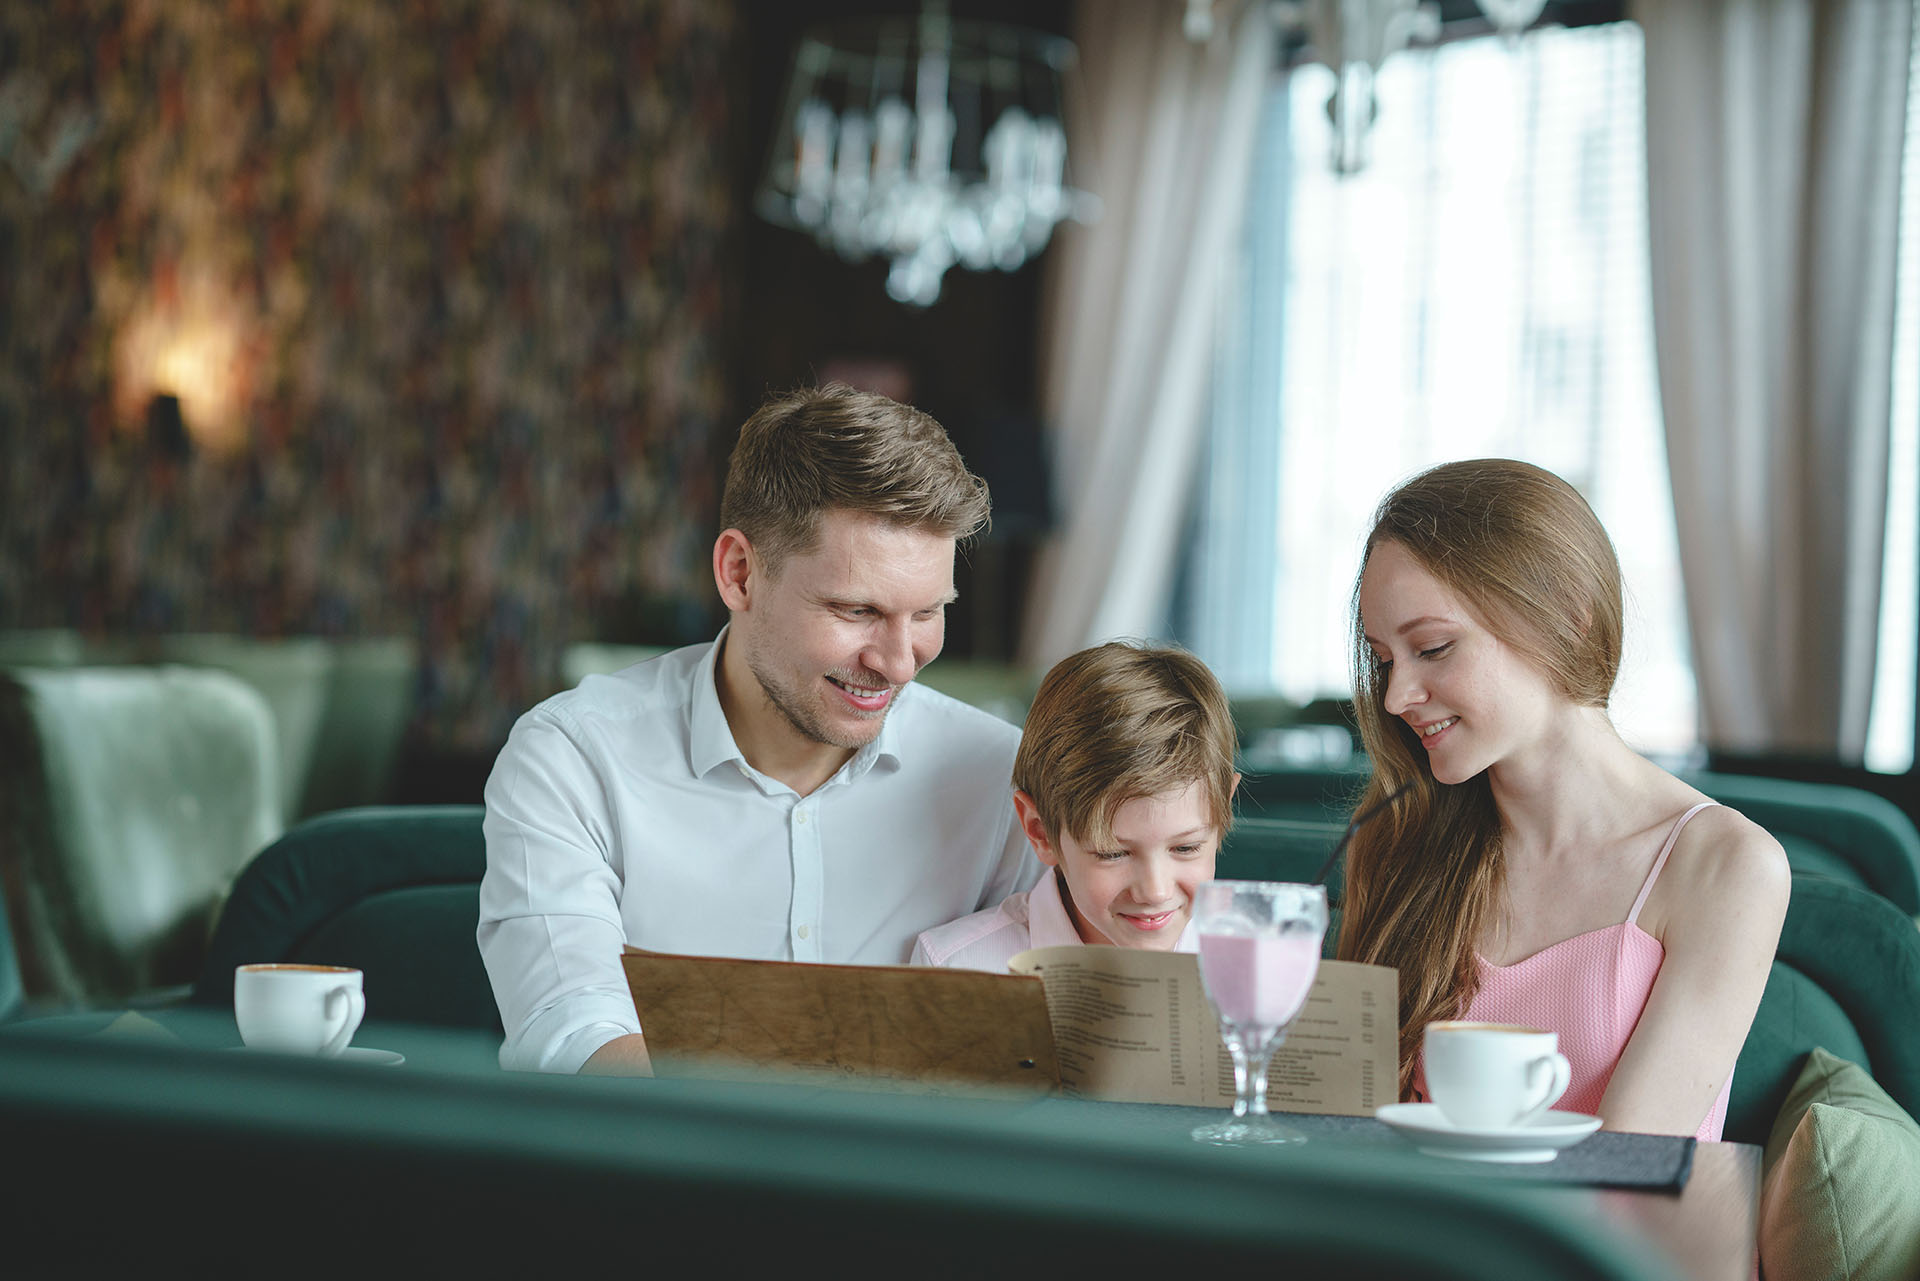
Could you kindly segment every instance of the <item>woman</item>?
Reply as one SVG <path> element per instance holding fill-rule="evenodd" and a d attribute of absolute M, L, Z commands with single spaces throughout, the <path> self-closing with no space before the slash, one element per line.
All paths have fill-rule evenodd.
<path fill-rule="evenodd" d="M 1787 904 L 1790 877 L 1783 850 L 1765 831 L 1646 760 L 1622 742 L 1605 712 L 1621 659 L 1623 611 L 1618 563 L 1607 535 L 1577 491 L 1550 472 L 1508 459 L 1442 464 L 1406 482 L 1382 501 L 1366 545 L 1355 594 L 1355 684 L 1358 721 L 1374 769 L 1363 808 L 1411 784 L 1349 847 L 1340 957 L 1397 967 L 1400 971 L 1402 1097 L 1425 1098 L 1418 1055 L 1427 1023 L 1456 1018 L 1540 1026 L 1557 1032 L 1574 1074 L 1558 1108 L 1600 1115 L 1608 1129 L 1721 1137 L 1732 1070 L 1764 989 Z"/>

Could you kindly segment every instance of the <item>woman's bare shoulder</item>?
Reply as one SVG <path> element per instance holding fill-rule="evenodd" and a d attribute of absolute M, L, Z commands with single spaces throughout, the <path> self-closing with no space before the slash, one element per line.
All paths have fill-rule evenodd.
<path fill-rule="evenodd" d="M 1715 805 L 1695 813 L 1678 836 L 1655 893 L 1660 903 L 1648 903 L 1676 924 L 1698 918 L 1726 922 L 1755 922 L 1784 917 L 1792 879 L 1784 848 L 1767 830 L 1729 806 Z"/>

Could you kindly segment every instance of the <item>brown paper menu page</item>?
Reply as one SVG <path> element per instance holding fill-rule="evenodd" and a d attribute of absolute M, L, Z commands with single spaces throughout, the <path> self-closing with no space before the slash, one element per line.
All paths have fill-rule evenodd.
<path fill-rule="evenodd" d="M 959 970 L 801 963 L 663 954 L 627 947 L 621 960 L 657 1075 L 724 1080 L 765 1080 L 772 1076 L 791 1081 L 921 1093 L 969 1093 L 983 1091 L 1052 1092 L 1060 1085 L 1043 983 L 1033 978 Z"/>
<path fill-rule="evenodd" d="M 1116 1101 L 1229 1107 L 1235 1096 L 1232 1065 L 1192 954 L 1069 945 L 1023 951 L 1008 963 L 1015 973 L 1037 975 L 1045 985 L 1063 1088 L 1071 1094 Z M 1272 1060 L 1268 1076 L 1268 1102 L 1277 1111 L 1365 1116 L 1397 1098 L 1397 974 L 1389 967 L 1323 960 L 1308 1000 Z"/>

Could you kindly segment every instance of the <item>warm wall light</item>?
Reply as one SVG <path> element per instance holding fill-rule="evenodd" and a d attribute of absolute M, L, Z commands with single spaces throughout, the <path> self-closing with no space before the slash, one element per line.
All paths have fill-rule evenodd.
<path fill-rule="evenodd" d="M 176 396 L 186 432 L 196 447 L 227 453 L 240 447 L 247 437 L 241 409 L 244 375 L 241 337 L 244 327 L 238 307 L 203 280 L 181 290 L 170 306 L 155 299 L 136 312 L 120 335 L 116 363 L 116 405 L 121 422 L 130 428 L 144 426 L 149 404 L 155 396 Z"/>

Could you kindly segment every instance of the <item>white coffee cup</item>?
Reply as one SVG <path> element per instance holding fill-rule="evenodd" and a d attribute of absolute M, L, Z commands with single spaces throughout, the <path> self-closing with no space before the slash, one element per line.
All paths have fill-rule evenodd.
<path fill-rule="evenodd" d="M 236 967 L 233 1009 L 241 1037 L 247 1048 L 326 1057 L 337 1056 L 347 1047 L 365 1012 L 362 971 L 353 968 L 298 964 L 250 964 Z"/>
<path fill-rule="evenodd" d="M 1570 1062 L 1557 1051 L 1556 1032 L 1514 1025 L 1455 1021 L 1429 1023 L 1423 1036 L 1423 1064 L 1428 1093 L 1450 1124 L 1463 1129 L 1507 1129 L 1530 1123 L 1561 1097 L 1570 1082 Z"/>

